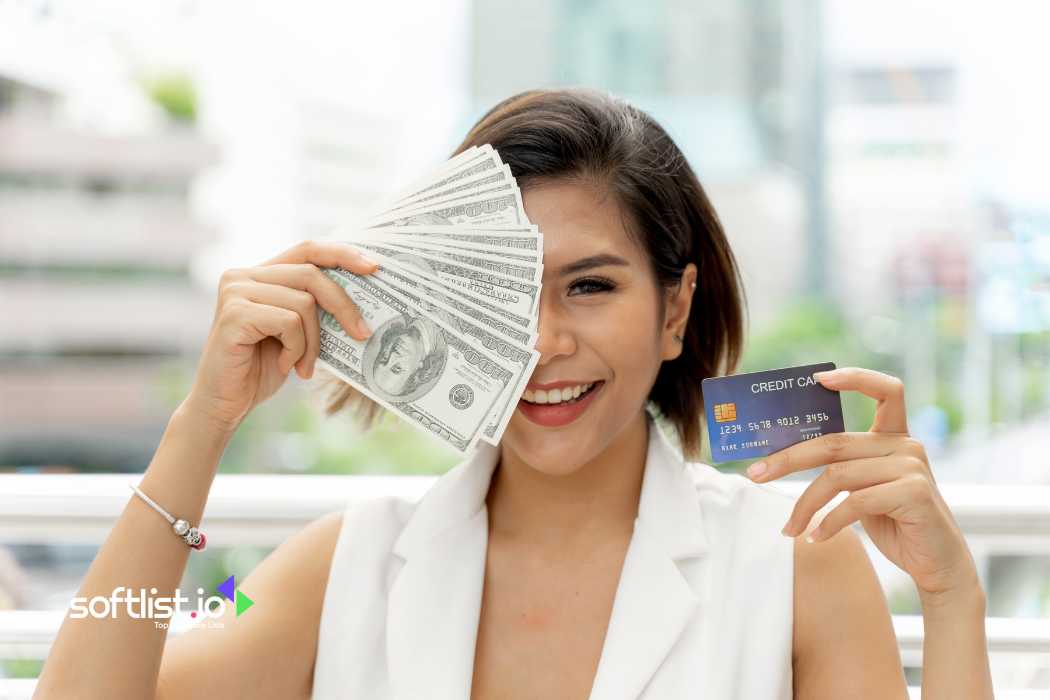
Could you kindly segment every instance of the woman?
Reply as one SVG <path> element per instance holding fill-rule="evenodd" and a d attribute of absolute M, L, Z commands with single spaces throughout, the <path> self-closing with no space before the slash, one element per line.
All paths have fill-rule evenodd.
<path fill-rule="evenodd" d="M 717 216 L 679 148 L 649 116 L 626 104 L 587 90 L 525 92 L 500 103 L 480 120 L 459 148 L 490 142 L 518 178 L 528 216 L 545 235 L 544 285 L 539 318 L 539 363 L 498 448 L 484 446 L 438 481 L 418 505 L 391 498 L 370 501 L 324 516 L 281 545 L 240 584 L 257 604 L 241 619 L 227 609 L 224 630 L 195 629 L 165 644 L 165 633 L 142 619 L 65 620 L 40 679 L 38 697 L 466 698 L 906 698 L 905 684 L 887 606 L 863 546 L 849 524 L 858 520 L 881 551 L 914 578 L 925 618 L 924 698 L 992 698 L 984 635 L 984 597 L 969 550 L 936 485 L 921 444 L 907 434 L 902 384 L 891 376 L 852 367 L 818 376 L 832 390 L 864 392 L 879 404 L 869 432 L 827 435 L 778 452 L 748 470 L 751 480 L 692 461 L 700 452 L 701 379 L 734 368 L 742 341 L 742 304 L 735 263 Z M 143 490 L 192 523 L 199 521 L 222 449 L 248 412 L 279 389 L 291 368 L 311 378 L 318 352 L 317 304 L 359 339 L 368 336 L 350 299 L 316 268 L 339 265 L 364 275 L 376 267 L 349 244 L 305 242 L 256 267 L 228 271 L 221 279 L 216 315 L 191 392 L 174 414 L 142 482 Z M 145 502 L 133 497 L 91 566 L 79 595 L 107 594 L 117 585 L 173 590 L 184 571 L 188 549 Z M 763 483 L 818 465 L 828 465 L 796 503 Z M 332 398 L 330 410 L 353 404 L 373 418 L 376 407 L 347 387 Z M 821 521 L 817 513 L 840 491 L 851 494 Z M 653 421 L 660 415 L 674 431 L 681 448 L 674 447 Z"/>

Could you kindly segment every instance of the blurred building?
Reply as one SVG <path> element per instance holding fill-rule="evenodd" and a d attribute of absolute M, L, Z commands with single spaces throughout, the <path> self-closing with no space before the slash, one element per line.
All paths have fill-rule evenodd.
<path fill-rule="evenodd" d="M 814 228 L 808 225 L 808 182 L 812 179 L 806 95 L 811 88 L 810 50 L 819 29 L 775 2 L 723 0 L 700 3 L 672 0 L 642 3 L 621 0 L 603 3 L 545 0 L 523 4 L 505 0 L 475 3 L 472 9 L 473 51 L 471 82 L 476 114 L 500 100 L 524 89 L 569 85 L 597 87 L 626 98 L 652 115 L 669 132 L 694 167 L 720 215 L 742 268 L 753 326 L 761 326 L 777 308 L 780 300 L 805 291 L 809 281 L 806 273 L 812 245 L 806 238 Z"/>
<path fill-rule="evenodd" d="M 310 13 L 278 4 L 130 4 L 105 10 L 75 2 L 0 4 L 0 311 L 17 331 L 0 338 L 0 465 L 58 464 L 105 469 L 140 469 L 148 462 L 174 403 L 181 399 L 212 317 L 216 279 L 224 268 L 256 265 L 303 239 L 327 236 L 335 226 L 352 222 L 389 193 L 442 160 L 458 136 L 452 129 L 464 106 L 465 61 L 465 1 L 418 8 L 406 16 L 399 7 L 317 6 Z M 142 90 L 141 77 L 156 66 L 173 66 L 191 82 L 195 96 L 193 122 L 172 119 Z M 276 460 L 264 444 L 228 451 L 226 461 L 264 470 Z M 304 387 L 294 386 L 274 403 L 285 405 L 301 400 Z"/>
<path fill-rule="evenodd" d="M 1026 190 L 1009 186 L 1002 172 L 1020 168 L 1007 147 L 1016 137 L 991 126 L 1007 123 L 998 115 L 1014 103 L 1039 107 L 1037 98 L 1019 99 L 1011 90 L 1034 94 L 1028 81 L 1035 66 L 1007 45 L 1029 33 L 1016 27 L 1000 35 L 987 29 L 988 25 L 1021 23 L 1024 13 L 972 8 L 960 13 L 948 4 L 895 2 L 878 7 L 833 0 L 827 1 L 830 75 L 827 119 L 829 240 L 835 294 L 849 302 L 845 308 L 860 326 L 877 313 L 895 318 L 870 346 L 894 358 L 908 384 L 911 413 L 939 412 L 943 424 L 953 411 L 970 439 L 984 439 L 995 426 L 1041 419 L 1050 389 L 1037 378 L 1047 372 L 1047 346 L 1034 335 L 1050 329 L 1050 303 L 1044 290 L 1050 275 L 1050 229 L 1046 198 L 1017 209 Z M 944 440 L 944 430 L 922 435 L 932 443 Z M 973 47 L 975 37 L 990 38 L 987 46 Z M 1026 145 L 1035 149 L 1040 143 L 1029 134 Z"/>
<path fill-rule="evenodd" d="M 955 36 L 944 28 L 936 14 L 913 11 L 893 42 L 872 40 L 872 26 L 899 26 L 900 22 L 881 15 L 874 7 L 859 11 L 852 3 L 830 2 L 830 18 L 833 37 L 827 121 L 829 212 L 833 234 L 831 259 L 835 269 L 849 272 L 835 275 L 835 290 L 850 301 L 850 313 L 861 318 L 900 303 L 907 307 L 933 288 L 965 297 L 970 280 L 967 271 L 976 241 L 987 234 L 988 222 L 965 179 L 960 93 L 964 77 Z"/>
<path fill-rule="evenodd" d="M 198 279 L 209 287 L 225 267 L 253 264 L 273 256 L 302 239 L 327 237 L 334 227 L 361 219 L 387 196 L 445 159 L 460 135 L 453 132 L 466 100 L 466 0 L 415 5 L 312 3 L 308 8 L 277 3 L 203 3 L 196 7 L 192 22 L 193 70 L 201 95 L 200 130 L 211 140 L 222 145 L 223 161 L 202 184 L 198 204 L 221 231 L 221 242 L 200 257 Z M 240 27 L 232 37 L 228 27 Z"/>
<path fill-rule="evenodd" d="M 0 70 L 0 318 L 0 465 L 64 465 L 105 470 L 143 469 L 170 412 L 170 397 L 162 395 L 171 359 L 201 345 L 211 317 L 211 301 L 190 282 L 189 267 L 192 254 L 213 235 L 192 216 L 188 200 L 195 177 L 218 158 L 216 149 L 200 139 L 192 128 L 159 120 L 159 126 L 131 130 L 106 128 L 73 118 L 71 90 L 83 90 L 90 73 L 49 71 L 8 55 Z"/>

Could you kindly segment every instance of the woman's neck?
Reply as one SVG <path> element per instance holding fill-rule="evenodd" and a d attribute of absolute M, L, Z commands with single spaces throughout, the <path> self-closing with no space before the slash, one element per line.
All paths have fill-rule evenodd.
<path fill-rule="evenodd" d="M 486 501 L 489 515 L 489 531 L 505 541 L 527 543 L 531 546 L 556 547 L 630 533 L 637 514 L 649 439 L 649 421 L 645 412 L 641 410 L 604 451 L 568 475 L 550 475 L 533 468 L 505 446 L 493 475 Z"/>

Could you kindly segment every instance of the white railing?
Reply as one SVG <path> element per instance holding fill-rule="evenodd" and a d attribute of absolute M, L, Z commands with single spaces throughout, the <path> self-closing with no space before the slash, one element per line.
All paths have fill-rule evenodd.
<path fill-rule="evenodd" d="M 215 546 L 261 545 L 274 547 L 324 513 L 344 509 L 352 500 L 394 495 L 414 500 L 420 498 L 435 477 L 413 476 L 230 475 L 220 474 L 214 479 L 201 525 Z M 17 475 L 0 475 L 0 542 L 49 544 L 54 543 L 101 544 L 133 494 L 126 484 L 141 481 L 139 474 L 71 475 Z"/>
<path fill-rule="evenodd" d="M 233 544 L 276 545 L 314 519 L 332 510 L 341 510 L 354 500 L 393 495 L 418 500 L 436 478 L 431 476 L 248 475 L 219 475 L 214 480 L 202 523 L 216 543 Z M 125 484 L 139 482 L 140 474 L 71 475 L 0 475 L 0 542 L 101 544 L 132 494 Z M 972 548 L 999 554 L 1050 555 L 1050 485 L 1001 485 L 941 483 L 939 488 Z M 797 497 L 810 483 L 805 481 L 780 481 L 771 485 Z"/>
<path fill-rule="evenodd" d="M 352 501 L 391 494 L 415 501 L 425 493 L 436 477 L 420 476 L 218 475 L 214 481 L 202 523 L 212 541 L 227 546 L 251 545 L 275 546 L 325 513 L 344 509 Z M 139 482 L 141 475 L 19 475 L 0 475 L 0 542 L 49 544 L 58 543 L 100 544 L 104 539 L 132 495 L 126 484 Z M 1050 487 L 961 484 L 938 485 L 978 560 L 990 554 L 1050 554 Z M 0 659 L 44 659 L 65 611 L 0 611 Z M 1050 619 L 988 618 L 986 625 L 989 652 L 994 657 L 1026 658 L 1039 667 L 1050 667 Z M 922 667 L 922 616 L 894 616 L 893 621 L 904 666 Z M 30 698 L 33 683 L 0 679 L 0 698 Z M 1046 697 L 1048 691 L 998 690 L 998 699 Z M 781 481 L 773 485 L 797 497 L 808 485 L 806 481 Z M 172 632 L 177 634 L 181 626 L 176 620 Z M 919 698 L 918 689 L 911 689 L 914 698 Z M 828 508 L 846 495 L 842 493 Z"/>
<path fill-rule="evenodd" d="M 45 659 L 65 614 L 64 610 L 43 611 L 0 611 L 0 659 L 39 660 Z M 985 619 L 989 653 L 997 655 L 1023 655 L 1027 657 L 1045 657 L 1044 661 L 1050 662 L 1050 618 L 1002 618 L 990 617 Z M 923 617 L 910 615 L 895 615 L 892 619 L 904 667 L 909 668 L 922 668 Z M 176 635 L 191 627 L 193 622 L 186 614 L 172 621 L 171 634 Z"/>
<path fill-rule="evenodd" d="M 0 611 L 0 659 L 21 659 L 44 660 L 66 612 L 60 611 Z M 989 644 L 988 649 L 993 658 L 1004 655 L 1022 655 L 1050 660 L 1050 620 L 1030 619 L 987 618 L 986 627 Z M 893 622 L 905 667 L 918 668 L 922 663 L 922 616 L 894 616 Z M 31 697 L 34 680 L 0 680 L 0 700 L 23 700 Z M 1044 690 L 1000 689 L 995 692 L 998 700 L 1020 700 L 1030 698 L 1044 698 L 1050 693 Z M 188 618 L 180 622 L 173 622 L 171 634 L 179 634 L 192 623 Z M 920 698 L 919 688 L 909 688 L 913 698 Z"/>

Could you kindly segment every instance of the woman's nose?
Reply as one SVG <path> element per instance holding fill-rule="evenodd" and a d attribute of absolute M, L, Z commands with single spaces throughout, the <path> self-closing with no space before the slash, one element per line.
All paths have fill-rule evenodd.
<path fill-rule="evenodd" d="M 542 365 L 546 364 L 559 355 L 570 355 L 575 352 L 576 346 L 574 330 L 564 317 L 558 314 L 556 309 L 548 308 L 541 308 L 538 320 L 538 336 L 535 348 L 542 354 L 537 364 Z"/>

